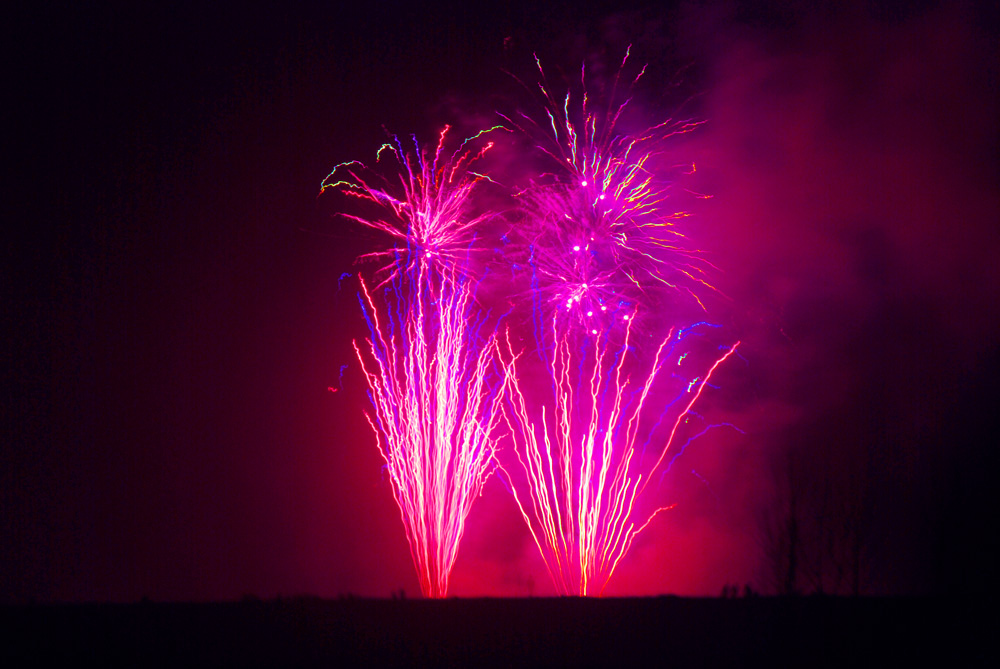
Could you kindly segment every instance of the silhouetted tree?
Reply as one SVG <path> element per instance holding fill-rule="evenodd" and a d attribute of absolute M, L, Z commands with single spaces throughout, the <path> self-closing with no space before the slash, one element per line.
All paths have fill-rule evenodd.
<path fill-rule="evenodd" d="M 867 540 L 871 521 L 869 493 L 872 445 L 866 442 L 852 451 L 839 452 L 839 459 L 824 456 L 822 452 L 810 451 L 807 458 L 792 451 L 786 453 L 774 470 L 774 496 L 760 516 L 759 542 L 764 555 L 766 568 L 762 581 L 764 589 L 782 595 L 820 593 L 858 596 L 861 592 L 863 571 L 869 548 Z"/>
<path fill-rule="evenodd" d="M 766 588 L 772 590 L 781 595 L 793 595 L 797 593 L 796 587 L 799 555 L 800 491 L 794 471 L 792 458 L 789 453 L 785 459 L 783 472 L 776 477 L 775 498 L 762 514 L 760 531 L 760 544 L 767 562 Z"/>

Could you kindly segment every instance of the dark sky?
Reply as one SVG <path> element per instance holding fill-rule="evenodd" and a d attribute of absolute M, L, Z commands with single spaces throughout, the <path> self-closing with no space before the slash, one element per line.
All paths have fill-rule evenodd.
<path fill-rule="evenodd" d="M 652 86 L 638 98 L 655 122 L 679 103 L 708 121 L 676 147 L 699 165 L 700 188 L 714 196 L 695 210 L 698 236 L 722 271 L 719 319 L 744 345 L 702 410 L 743 429 L 717 432 L 688 450 L 663 498 L 679 507 L 645 532 L 612 581 L 610 594 L 717 594 L 725 582 L 771 586 L 761 524 L 796 490 L 812 519 L 854 517 L 864 545 L 863 591 L 913 593 L 996 587 L 997 526 L 990 511 L 995 465 L 1000 279 L 997 14 L 974 3 L 861 3 L 846 10 L 808 11 L 796 3 L 671 3 L 654 10 L 626 2 L 554 3 L 544 10 L 513 2 L 397 10 L 380 2 L 269 7 L 226 3 L 153 9 L 122 3 L 78 10 L 39 2 L 4 23 L 4 107 L 3 384 L 0 477 L 0 601 L 210 600 L 255 595 L 419 592 L 399 520 L 363 410 L 366 402 L 350 341 L 365 334 L 352 281 L 338 281 L 356 256 L 381 242 L 332 217 L 317 200 L 319 184 L 336 162 L 371 158 L 389 130 L 428 136 L 444 123 L 473 124 L 518 95 L 504 69 L 531 75 L 531 51 L 570 71 L 585 57 L 616 61 L 627 43 L 650 65 Z M 452 579 L 456 595 L 551 593 L 548 578 L 508 493 L 493 480 L 474 510 Z M 831 511 L 845 491 L 852 510 Z"/>

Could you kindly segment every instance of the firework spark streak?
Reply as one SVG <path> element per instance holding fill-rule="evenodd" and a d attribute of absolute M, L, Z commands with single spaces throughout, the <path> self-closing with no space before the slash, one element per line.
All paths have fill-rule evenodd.
<path fill-rule="evenodd" d="M 501 419 L 501 384 L 495 376 L 496 334 L 476 308 L 474 266 L 476 229 L 488 216 L 471 214 L 471 193 L 486 177 L 470 169 L 492 145 L 476 146 L 483 133 L 465 141 L 449 158 L 444 158 L 446 127 L 433 153 L 404 154 L 398 143 L 381 148 L 394 154 L 401 168 L 400 186 L 377 187 L 359 163 L 339 165 L 323 183 L 323 190 L 334 189 L 359 198 L 374 210 L 374 217 L 347 215 L 352 220 L 392 236 L 395 247 L 366 256 L 388 261 L 375 275 L 379 283 L 372 291 L 362 278 L 359 299 L 371 334 L 364 345 L 353 344 L 367 381 L 373 412 L 367 415 L 386 466 L 424 596 L 445 597 L 470 507 L 495 467 L 493 433 Z M 381 316 L 375 301 L 378 296 L 386 298 Z"/>
<path fill-rule="evenodd" d="M 628 310 L 654 290 L 683 293 L 705 308 L 698 294 L 703 289 L 714 291 L 707 278 L 712 267 L 698 250 L 689 248 L 687 239 L 677 226 L 688 214 L 673 207 L 667 193 L 672 184 L 663 178 L 665 173 L 691 173 L 695 165 L 664 167 L 666 139 L 695 129 L 699 122 L 668 120 L 633 135 L 617 130 L 629 101 L 618 89 L 628 58 L 627 53 L 607 93 L 607 105 L 598 109 L 587 93 L 585 72 L 581 70 L 578 93 L 568 90 L 561 101 L 553 92 L 537 59 L 545 120 L 540 122 L 525 114 L 503 116 L 509 126 L 530 139 L 553 163 L 554 173 L 523 190 L 519 195 L 527 223 L 524 235 L 537 276 L 537 288 L 543 292 L 549 307 L 575 309 L 581 322 L 593 323 L 612 319 L 619 307 Z M 644 69 L 624 88 L 626 96 L 642 76 Z"/>
<path fill-rule="evenodd" d="M 368 416 L 387 466 L 424 596 L 446 597 L 449 579 L 470 508 L 493 469 L 492 435 L 500 417 L 499 394 L 489 382 L 493 358 L 496 353 L 496 337 L 491 333 L 482 346 L 478 325 L 472 313 L 472 290 L 467 280 L 446 270 L 438 272 L 419 264 L 410 293 L 401 299 L 400 322 L 381 322 L 368 289 L 362 281 L 363 307 L 372 333 L 365 351 L 354 343 L 368 383 L 375 416 Z"/>
<path fill-rule="evenodd" d="M 623 347 L 613 351 L 605 337 L 586 337 L 582 342 L 552 320 L 553 351 L 548 367 L 553 395 L 545 400 L 523 389 L 524 363 L 513 351 L 508 333 L 503 350 L 508 402 L 504 405 L 504 416 L 510 427 L 523 478 L 506 473 L 518 505 L 558 591 L 565 595 L 600 594 L 635 538 L 665 506 L 643 517 L 635 503 L 670 449 L 676 435 L 717 367 L 736 351 L 737 342 L 714 361 L 707 373 L 682 381 L 671 399 L 661 411 L 653 411 L 658 377 L 669 376 L 681 380 L 680 369 L 687 356 L 680 352 L 681 342 L 691 329 L 672 332 L 660 343 L 648 374 L 628 374 L 630 322 L 626 327 Z M 660 425 L 672 421 L 672 425 L 654 465 L 644 464 L 645 446 L 661 436 Z"/>

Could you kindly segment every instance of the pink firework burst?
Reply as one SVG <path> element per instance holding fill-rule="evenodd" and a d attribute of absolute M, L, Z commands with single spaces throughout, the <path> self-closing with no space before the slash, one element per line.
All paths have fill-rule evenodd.
<path fill-rule="evenodd" d="M 478 211 L 473 197 L 482 182 L 490 180 L 488 176 L 475 168 L 495 143 L 486 138 L 500 127 L 488 129 L 464 140 L 452 151 L 447 151 L 450 127 L 444 126 L 433 149 L 421 149 L 414 137 L 412 151 L 406 151 L 397 136 L 377 151 L 377 163 L 391 159 L 395 164 L 390 170 L 393 174 L 393 180 L 357 161 L 338 164 L 322 182 L 321 193 L 335 191 L 360 200 L 365 214 L 341 213 L 346 217 L 366 227 L 386 233 L 394 242 L 391 247 L 363 255 L 358 260 L 371 260 L 383 263 L 376 275 L 379 288 L 413 269 L 414 263 L 431 263 L 454 267 L 468 267 L 470 258 L 485 251 L 475 246 L 477 230 L 495 214 L 489 210 Z"/>
<path fill-rule="evenodd" d="M 636 305 L 651 299 L 651 293 L 681 293 L 704 309 L 700 293 L 715 290 L 709 281 L 712 268 L 701 252 L 690 247 L 682 225 L 688 214 L 672 198 L 677 179 L 695 169 L 693 165 L 668 165 L 665 150 L 668 138 L 694 130 L 699 122 L 667 120 L 634 134 L 620 131 L 630 92 L 643 74 L 644 68 L 625 86 L 620 82 L 629 57 L 627 52 L 601 107 L 587 93 L 585 70 L 581 69 L 579 85 L 557 98 L 538 61 L 544 122 L 525 114 L 504 117 L 510 127 L 531 140 L 539 152 L 549 159 L 552 171 L 535 180 L 518 194 L 523 222 L 519 232 L 534 275 L 534 289 L 540 291 L 548 308 L 566 311 L 586 329 L 603 328 L 634 311 Z"/>

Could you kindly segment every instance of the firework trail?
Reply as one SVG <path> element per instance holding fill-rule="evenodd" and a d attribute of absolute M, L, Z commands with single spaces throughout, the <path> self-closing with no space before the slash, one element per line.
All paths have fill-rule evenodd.
<path fill-rule="evenodd" d="M 725 349 L 704 374 L 688 379 L 687 367 L 692 365 L 682 342 L 694 328 L 672 331 L 660 344 L 647 373 L 629 373 L 633 362 L 629 345 L 631 322 L 626 325 L 624 343 L 618 350 L 610 346 L 607 337 L 582 337 L 562 328 L 554 318 L 551 322 L 554 345 L 548 368 L 551 393 L 543 398 L 519 381 L 528 377 L 524 357 L 513 353 L 509 333 L 502 347 L 508 399 L 503 412 L 512 433 L 520 472 L 517 477 L 505 470 L 519 508 L 559 593 L 566 595 L 600 594 L 636 537 L 665 506 L 646 515 L 637 508 L 638 498 L 670 449 L 681 425 L 692 415 L 692 409 L 716 368 L 736 351 L 737 344 Z M 652 443 L 666 443 L 651 466 L 645 448 Z"/>
<path fill-rule="evenodd" d="M 363 344 L 353 343 L 367 381 L 373 412 L 367 416 L 384 459 L 424 596 L 444 598 L 470 508 L 494 468 L 493 433 L 501 419 L 501 385 L 495 377 L 496 334 L 476 308 L 474 266 L 476 230 L 487 215 L 472 213 L 471 194 L 486 177 L 469 169 L 491 145 L 475 146 L 481 135 L 467 140 L 449 157 L 443 157 L 447 127 L 432 154 L 404 154 L 398 144 L 384 146 L 378 155 L 392 151 L 400 165 L 400 187 L 376 186 L 361 164 L 353 163 L 338 166 L 324 182 L 323 189 L 335 189 L 356 197 L 373 207 L 374 217 L 349 215 L 349 219 L 391 235 L 395 246 L 366 256 L 385 261 L 375 275 L 380 284 L 372 291 L 362 278 L 359 298 L 371 335 Z M 384 297 L 382 310 L 375 303 L 378 296 Z"/>
<path fill-rule="evenodd" d="M 699 293 L 715 290 L 709 282 L 710 265 L 699 251 L 691 248 L 679 225 L 688 214 L 674 207 L 668 192 L 682 175 L 694 171 L 694 165 L 664 167 L 664 144 L 669 138 L 696 129 L 698 122 L 668 120 L 637 133 L 625 134 L 619 128 L 629 103 L 628 96 L 646 68 L 624 85 L 621 80 L 629 57 L 627 53 L 610 85 L 604 106 L 596 104 L 587 93 L 585 72 L 582 68 L 578 88 L 571 87 L 560 100 L 554 93 L 536 56 L 544 117 L 541 122 L 526 114 L 501 115 L 510 127 L 529 139 L 549 161 L 553 171 L 535 180 L 518 195 L 524 220 L 521 231 L 528 263 L 533 269 L 533 288 L 549 310 L 557 309 L 571 316 L 585 330 L 602 329 L 620 321 L 654 293 L 680 293 L 704 308 Z"/>

